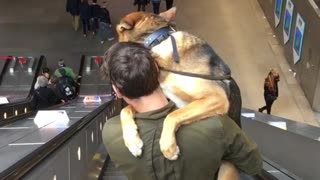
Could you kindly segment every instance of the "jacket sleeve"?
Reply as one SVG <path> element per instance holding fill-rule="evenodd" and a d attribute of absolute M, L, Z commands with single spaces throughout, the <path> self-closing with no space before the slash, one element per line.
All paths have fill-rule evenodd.
<path fill-rule="evenodd" d="M 225 118 L 222 122 L 224 131 L 226 151 L 225 152 L 223 159 L 229 161 L 242 171 L 250 175 L 254 175 L 260 173 L 262 169 L 262 158 L 256 143 L 255 143 L 248 137 L 245 134 L 230 118 Z"/>

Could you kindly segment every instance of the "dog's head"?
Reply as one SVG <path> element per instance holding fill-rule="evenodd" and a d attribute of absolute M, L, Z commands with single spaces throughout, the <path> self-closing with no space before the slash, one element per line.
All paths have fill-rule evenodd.
<path fill-rule="evenodd" d="M 143 42 L 145 38 L 146 37 L 154 31 L 166 26 L 171 25 L 172 22 L 175 17 L 176 12 L 176 8 L 174 7 L 167 11 L 160 14 L 161 15 L 156 15 L 151 13 L 141 12 L 134 12 L 129 14 L 122 19 L 121 20 L 116 29 L 119 37 L 119 41 L 122 42 L 130 41 L 139 42 Z"/>

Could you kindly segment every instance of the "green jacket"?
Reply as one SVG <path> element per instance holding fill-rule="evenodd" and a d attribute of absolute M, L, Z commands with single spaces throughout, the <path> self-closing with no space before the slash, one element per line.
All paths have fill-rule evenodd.
<path fill-rule="evenodd" d="M 187 125 L 181 126 L 176 135 L 178 144 L 180 148 L 180 155 L 177 160 L 171 161 L 164 158 L 160 150 L 159 143 L 163 122 L 167 114 L 176 108 L 172 101 L 168 105 L 158 110 L 144 113 L 139 113 L 135 115 L 136 123 L 139 129 L 139 133 L 144 143 L 143 152 L 142 156 L 139 158 L 134 157 L 129 151 L 124 144 L 119 116 L 114 117 L 107 121 L 103 129 L 103 140 L 111 159 L 118 168 L 127 176 L 129 180 L 213 180 L 222 160 L 230 161 L 247 174 L 259 174 L 262 168 L 262 159 L 255 143 L 245 135 L 243 131 L 227 116 L 216 116 Z"/>
<path fill-rule="evenodd" d="M 77 76 L 74 74 L 73 70 L 69 67 L 62 67 L 57 69 L 56 69 L 54 73 L 54 77 L 55 76 L 59 78 L 62 76 L 60 72 L 59 73 L 59 69 L 63 68 L 65 70 L 66 74 L 66 76 L 70 77 L 75 81 L 77 80 Z"/>

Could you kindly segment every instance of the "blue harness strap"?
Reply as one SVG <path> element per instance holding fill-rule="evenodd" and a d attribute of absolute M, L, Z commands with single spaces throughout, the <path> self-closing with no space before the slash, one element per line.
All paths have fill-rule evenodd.
<path fill-rule="evenodd" d="M 176 42 L 174 38 L 171 34 L 174 32 L 175 32 L 171 27 L 167 26 L 162 28 L 161 28 L 155 31 L 147 37 L 144 41 L 144 46 L 148 48 L 151 48 L 161 43 L 161 42 L 169 37 L 171 38 L 171 40 L 173 48 L 173 58 L 176 63 L 179 63 L 179 56 L 177 47 Z"/>

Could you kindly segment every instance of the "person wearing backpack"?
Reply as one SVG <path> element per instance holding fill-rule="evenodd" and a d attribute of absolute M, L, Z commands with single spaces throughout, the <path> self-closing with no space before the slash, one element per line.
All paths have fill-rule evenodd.
<path fill-rule="evenodd" d="M 66 75 L 66 73 L 65 69 L 60 68 L 59 71 L 61 75 L 58 79 L 58 83 L 57 83 L 56 87 L 58 90 L 60 94 L 62 99 L 65 101 L 71 100 L 75 98 L 77 95 L 76 91 L 77 85 L 77 83 L 70 77 Z"/>
<path fill-rule="evenodd" d="M 76 89 L 78 84 L 76 83 L 77 79 L 77 76 L 76 76 L 71 68 L 66 66 L 63 60 L 64 59 L 60 59 L 58 63 L 59 68 L 56 70 L 55 71 L 53 75 L 57 77 L 58 78 L 57 87 L 63 99 L 66 101 L 73 99 L 76 97 Z"/>
<path fill-rule="evenodd" d="M 58 62 L 58 67 L 60 67 L 56 70 L 55 71 L 53 75 L 57 77 L 58 78 L 60 78 L 62 75 L 59 70 L 62 69 L 66 70 L 65 71 L 65 75 L 71 78 L 75 81 L 77 80 L 77 76 L 76 76 L 71 68 L 66 66 L 63 59 L 60 59 Z"/>

